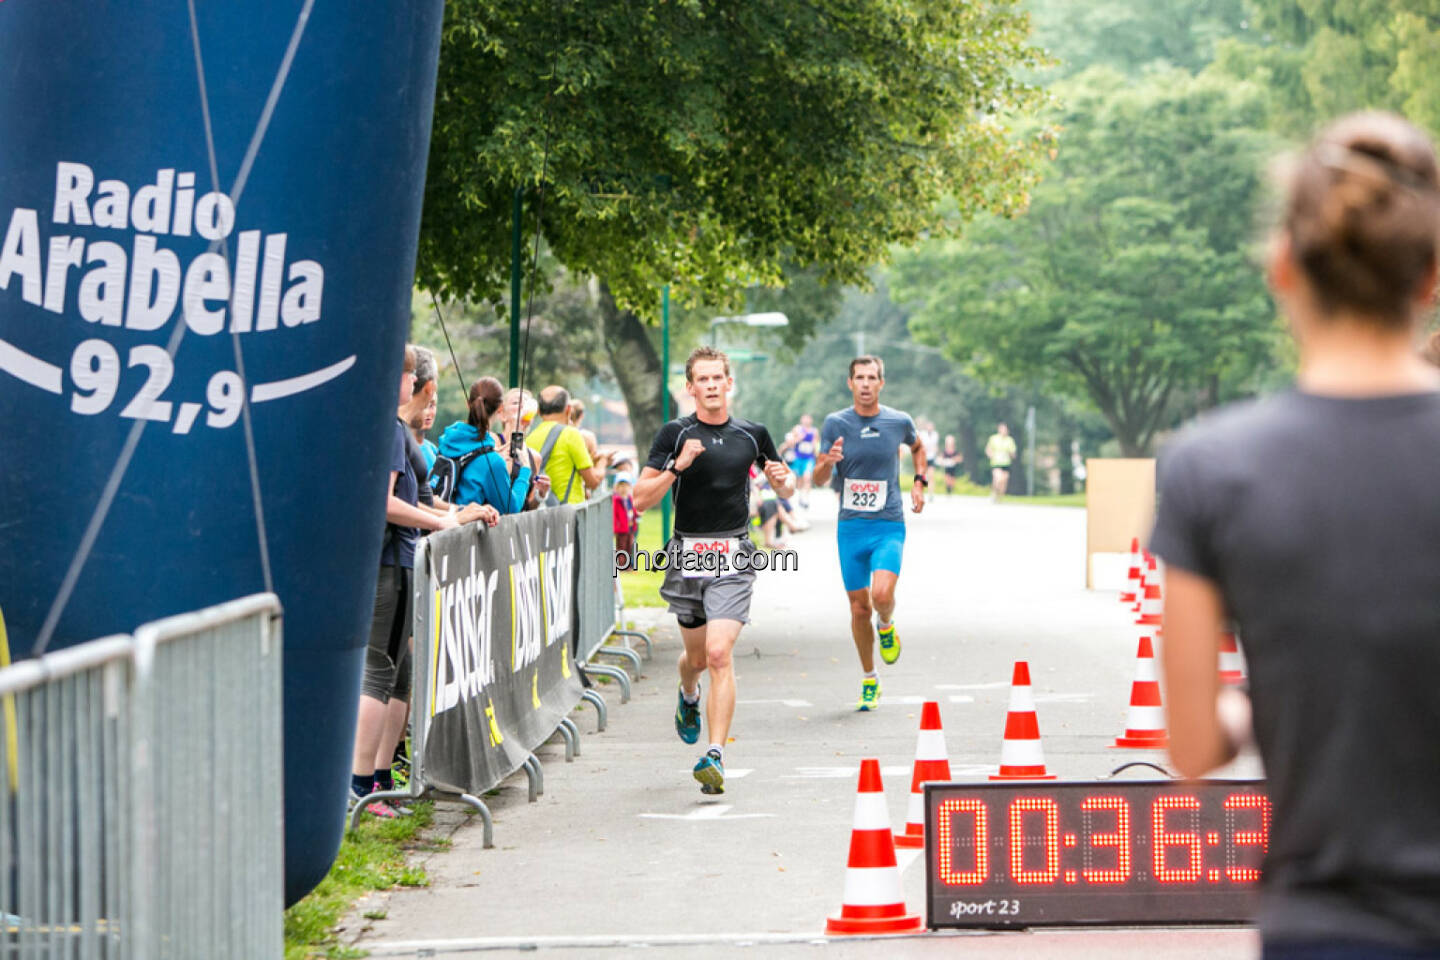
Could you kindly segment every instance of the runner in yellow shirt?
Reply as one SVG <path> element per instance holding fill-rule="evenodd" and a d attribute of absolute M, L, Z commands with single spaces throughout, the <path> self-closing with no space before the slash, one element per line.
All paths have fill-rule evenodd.
<path fill-rule="evenodd" d="M 986 458 L 990 461 L 992 472 L 992 501 L 999 502 L 1006 493 L 1011 468 L 1017 452 L 1015 440 L 1010 436 L 1007 424 L 1002 422 L 997 425 L 996 433 L 989 438 L 985 447 Z"/>

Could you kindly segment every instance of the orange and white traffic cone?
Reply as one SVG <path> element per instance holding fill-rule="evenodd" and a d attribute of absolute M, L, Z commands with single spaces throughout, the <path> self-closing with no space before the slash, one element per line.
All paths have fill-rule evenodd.
<path fill-rule="evenodd" d="M 1138 538 L 1132 538 L 1130 557 L 1125 586 L 1120 592 L 1119 599 L 1122 604 L 1133 604 L 1139 596 L 1139 591 L 1143 585 L 1142 569 L 1143 559 Z"/>
<path fill-rule="evenodd" d="M 1158 749 L 1166 747 L 1168 743 L 1160 691 L 1151 638 L 1143 635 L 1138 645 L 1136 677 L 1133 683 L 1125 735 L 1116 739 L 1114 746 L 1123 748 Z"/>
<path fill-rule="evenodd" d="M 928 781 L 946 782 L 952 779 L 941 722 L 938 702 L 928 701 L 923 704 L 912 776 L 907 821 L 904 832 L 895 834 L 894 840 L 896 847 L 915 848 L 924 847 L 924 783 Z"/>
<path fill-rule="evenodd" d="M 1152 557 L 1148 551 L 1142 550 L 1140 569 L 1140 574 L 1136 586 L 1136 590 L 1131 611 L 1138 617 L 1142 611 L 1144 591 L 1147 583 L 1147 570 Z"/>
<path fill-rule="evenodd" d="M 1057 778 L 1046 771 L 1027 661 L 1016 661 L 1014 665 L 1011 695 L 1002 748 L 999 772 L 990 776 L 989 780 L 1044 780 Z"/>
<path fill-rule="evenodd" d="M 1140 610 L 1137 625 L 1158 628 L 1162 625 L 1163 601 L 1161 587 L 1161 581 L 1155 557 L 1149 556 L 1146 566 L 1146 575 L 1144 579 L 1144 588 L 1140 597 Z"/>
<path fill-rule="evenodd" d="M 826 934 L 880 934 L 919 932 L 924 928 L 920 915 L 907 913 L 889 820 L 878 758 L 862 759 L 841 911 L 827 919 Z"/>
<path fill-rule="evenodd" d="M 1232 686 L 1245 684 L 1246 680 L 1243 658 L 1240 653 L 1235 633 L 1231 630 L 1222 631 L 1219 664 L 1219 677 L 1222 684 Z"/>

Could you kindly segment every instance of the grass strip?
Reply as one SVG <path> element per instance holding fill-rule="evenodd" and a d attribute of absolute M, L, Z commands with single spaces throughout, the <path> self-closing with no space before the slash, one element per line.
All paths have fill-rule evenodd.
<path fill-rule="evenodd" d="M 335 960 L 366 955 L 340 943 L 334 929 L 352 905 L 366 893 L 400 887 L 420 887 L 428 884 L 424 870 L 406 863 L 406 854 L 411 851 L 436 848 L 445 844 L 424 842 L 419 835 L 433 821 L 433 802 L 421 801 L 412 805 L 413 815 L 389 820 L 364 817 L 355 833 L 346 832 L 335 861 L 327 875 L 309 895 L 286 910 L 284 920 L 285 960 Z"/>

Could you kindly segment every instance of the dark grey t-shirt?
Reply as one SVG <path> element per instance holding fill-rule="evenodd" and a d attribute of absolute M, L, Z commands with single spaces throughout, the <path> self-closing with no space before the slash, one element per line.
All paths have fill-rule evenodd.
<path fill-rule="evenodd" d="M 1239 626 L 1249 666 L 1256 736 L 1266 767 L 1273 814 L 1259 927 L 1266 939 L 1342 939 L 1440 948 L 1440 393 L 1353 399 L 1290 393 L 1222 411 L 1184 432 L 1160 454 L 1159 503 L 1151 549 L 1168 564 L 1212 579 Z"/>
<path fill-rule="evenodd" d="M 833 482 L 841 496 L 840 521 L 869 520 L 904 521 L 903 496 L 900 488 L 898 447 L 902 444 L 913 447 L 917 438 L 914 422 L 908 413 L 882 405 L 874 416 L 860 416 L 852 406 L 829 414 L 822 425 L 820 450 L 828 451 L 838 437 L 844 437 L 843 459 L 834 466 Z M 847 480 L 862 485 L 867 489 L 846 489 Z"/>

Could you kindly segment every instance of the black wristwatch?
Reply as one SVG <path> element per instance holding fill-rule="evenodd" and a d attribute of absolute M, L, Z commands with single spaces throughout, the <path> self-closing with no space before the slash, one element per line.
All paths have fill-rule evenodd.
<path fill-rule="evenodd" d="M 665 465 L 665 470 L 673 474 L 678 480 L 682 475 L 681 471 L 676 468 L 675 463 L 676 462 L 673 458 Z"/>
<path fill-rule="evenodd" d="M 914 482 L 919 484 L 927 488 L 929 484 L 928 477 L 918 474 L 914 476 Z"/>

